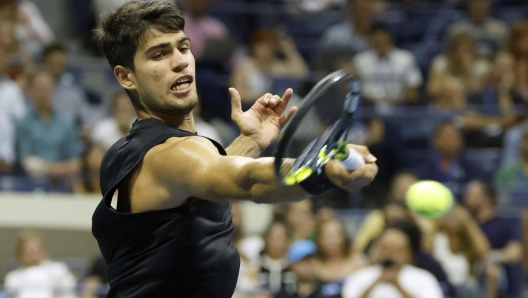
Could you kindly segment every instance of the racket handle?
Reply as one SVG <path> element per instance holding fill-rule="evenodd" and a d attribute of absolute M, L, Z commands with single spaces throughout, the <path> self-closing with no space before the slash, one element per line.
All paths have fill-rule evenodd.
<path fill-rule="evenodd" d="M 357 168 L 365 163 L 363 156 L 361 155 L 355 150 L 351 148 L 348 148 L 348 155 L 345 159 L 341 160 L 341 163 L 350 171 L 356 170 Z"/>

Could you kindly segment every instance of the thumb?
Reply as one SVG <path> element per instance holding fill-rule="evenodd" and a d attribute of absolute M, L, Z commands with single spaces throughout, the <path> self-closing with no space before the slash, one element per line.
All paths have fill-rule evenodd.
<path fill-rule="evenodd" d="M 241 98 L 239 92 L 234 88 L 229 88 L 229 91 L 231 95 L 231 117 L 233 120 L 238 119 L 243 112 L 242 113 Z"/>

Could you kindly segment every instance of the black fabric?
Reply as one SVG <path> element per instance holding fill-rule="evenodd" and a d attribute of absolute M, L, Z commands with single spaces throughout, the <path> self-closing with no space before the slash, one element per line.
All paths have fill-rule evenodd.
<path fill-rule="evenodd" d="M 132 214 L 118 212 L 110 206 L 113 195 L 120 183 L 138 164 L 150 149 L 172 137 L 196 136 L 195 134 L 175 129 L 156 119 L 145 119 L 135 123 L 127 136 L 121 139 L 109 149 L 104 158 L 101 167 L 101 184 L 103 199 L 95 210 L 92 220 L 92 232 L 97 240 L 102 254 L 108 265 L 108 274 L 110 289 L 107 297 L 225 297 L 231 297 L 237 281 L 240 259 L 236 247 L 232 244 L 231 235 L 233 230 L 232 215 L 230 211 L 231 202 L 212 202 L 190 197 L 183 206 L 170 209 Z M 217 143 L 213 141 L 221 154 L 226 155 L 225 150 Z"/>

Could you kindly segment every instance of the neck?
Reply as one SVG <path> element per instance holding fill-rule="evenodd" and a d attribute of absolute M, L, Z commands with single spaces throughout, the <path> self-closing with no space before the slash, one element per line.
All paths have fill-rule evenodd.
<path fill-rule="evenodd" d="M 479 223 L 483 223 L 487 221 L 492 218 L 493 218 L 494 214 L 494 209 L 491 207 L 487 206 L 485 207 L 481 207 L 476 216 L 476 218 Z"/>
<path fill-rule="evenodd" d="M 151 118 L 157 119 L 164 122 L 168 125 L 174 128 L 191 132 L 196 132 L 196 130 L 192 113 L 189 113 L 183 116 L 161 115 L 155 115 L 154 113 L 147 111 L 136 111 L 138 116 L 138 120 L 142 120 L 146 119 Z"/>
<path fill-rule="evenodd" d="M 42 118 L 46 120 L 51 119 L 53 114 L 52 111 L 51 107 L 45 106 L 40 106 L 42 107 L 37 107 L 36 111 L 40 118 Z"/>
<path fill-rule="evenodd" d="M 485 23 L 486 19 L 484 16 L 484 18 L 478 17 L 474 17 L 470 19 L 472 20 L 472 21 L 475 25 L 479 26 L 481 26 Z"/>
<path fill-rule="evenodd" d="M 339 254 L 329 255 L 325 258 L 325 262 L 327 263 L 332 262 L 342 262 L 347 257 L 343 254 L 341 253 L 337 253 Z"/>

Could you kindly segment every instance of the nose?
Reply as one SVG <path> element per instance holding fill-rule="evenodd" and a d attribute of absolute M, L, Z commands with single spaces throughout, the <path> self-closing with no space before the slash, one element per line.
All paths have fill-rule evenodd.
<path fill-rule="evenodd" d="M 173 59 L 173 63 L 172 70 L 175 72 L 180 72 L 184 70 L 189 64 L 185 58 L 183 54 L 178 51 L 176 51 Z"/>

